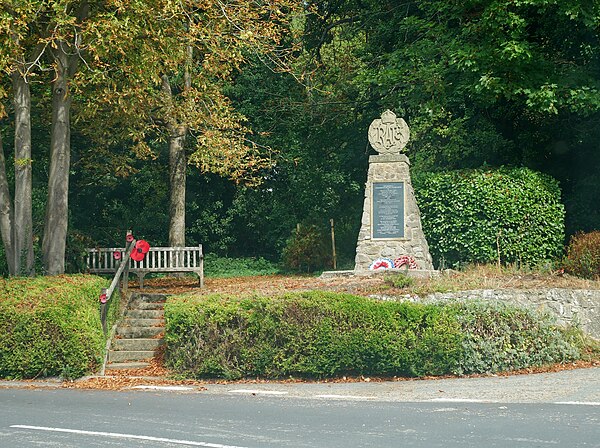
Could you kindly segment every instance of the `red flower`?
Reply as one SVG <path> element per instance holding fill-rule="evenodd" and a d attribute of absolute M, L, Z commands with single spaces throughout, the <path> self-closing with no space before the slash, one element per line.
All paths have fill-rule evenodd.
<path fill-rule="evenodd" d="M 396 268 L 400 268 L 403 266 L 407 265 L 409 269 L 418 269 L 418 265 L 416 261 L 412 256 L 408 255 L 404 255 L 394 260 L 394 267 Z"/>
<path fill-rule="evenodd" d="M 106 293 L 102 293 L 99 297 L 99 299 L 100 303 L 104 304 L 107 303 L 107 297 Z"/>
<path fill-rule="evenodd" d="M 370 269 L 371 270 L 388 269 L 393 268 L 393 260 L 389 259 L 377 259 L 371 264 Z"/>
<path fill-rule="evenodd" d="M 141 249 L 142 253 L 146 254 L 150 249 L 150 247 L 149 243 L 144 240 L 138 240 L 135 245 L 136 249 Z"/>
<path fill-rule="evenodd" d="M 133 241 L 134 239 L 134 238 L 133 234 L 129 233 L 128 233 L 126 237 L 126 241 L 129 243 Z"/>
<path fill-rule="evenodd" d="M 113 258 L 116 260 L 120 260 L 122 257 L 121 251 L 114 251 L 113 254 Z"/>
<path fill-rule="evenodd" d="M 145 255 L 150 249 L 150 244 L 143 240 L 140 240 L 136 242 L 135 247 L 130 255 L 133 260 L 138 262 L 143 260 L 145 256 Z"/>

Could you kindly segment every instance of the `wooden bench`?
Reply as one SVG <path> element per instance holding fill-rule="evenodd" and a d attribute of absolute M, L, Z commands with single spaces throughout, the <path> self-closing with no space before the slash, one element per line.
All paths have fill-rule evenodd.
<path fill-rule="evenodd" d="M 129 272 L 137 275 L 139 280 L 140 288 L 143 288 L 143 281 L 145 276 L 150 273 L 194 273 L 198 276 L 201 288 L 204 284 L 202 244 L 196 247 L 152 247 L 143 260 L 137 262 L 128 257 L 129 265 Z M 97 248 L 88 250 L 85 259 L 85 264 L 89 273 L 98 274 L 115 274 L 126 254 L 126 248 Z"/>

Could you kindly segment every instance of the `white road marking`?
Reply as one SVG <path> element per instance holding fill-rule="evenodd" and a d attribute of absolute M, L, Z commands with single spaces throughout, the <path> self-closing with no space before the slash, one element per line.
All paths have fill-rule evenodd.
<path fill-rule="evenodd" d="M 576 405 L 595 406 L 600 406 L 600 402 L 586 402 L 570 401 L 567 401 L 563 402 L 556 402 L 553 404 L 566 405 Z"/>
<path fill-rule="evenodd" d="M 11 428 L 25 429 L 50 432 L 69 433 L 74 434 L 105 437 L 141 440 L 167 443 L 185 445 L 206 447 L 213 448 L 247 448 L 236 446 L 219 444 L 206 442 L 202 442 L 182 440 L 157 437 L 128 434 L 105 432 L 90 431 L 60 428 L 23 425 L 10 425 Z"/>
<path fill-rule="evenodd" d="M 316 395 L 315 398 L 324 398 L 329 399 L 327 398 L 338 399 L 364 399 L 368 400 L 369 399 L 373 399 L 373 397 L 360 396 L 348 395 L 327 394 L 322 394 L 324 395 Z"/>
<path fill-rule="evenodd" d="M 492 401 L 478 399 L 460 398 L 435 398 L 428 401 L 433 402 L 437 402 L 458 403 L 495 403 Z"/>
<path fill-rule="evenodd" d="M 458 408 L 451 407 L 449 408 L 442 408 L 434 409 L 433 412 L 455 412 L 459 410 Z"/>
<path fill-rule="evenodd" d="M 133 386 L 132 389 L 158 390 L 171 391 L 186 391 L 193 390 L 193 388 L 192 387 L 182 386 L 167 386 L 147 385 L 140 385 L 136 386 Z"/>
<path fill-rule="evenodd" d="M 254 394 L 275 395 L 285 395 L 289 392 L 281 391 L 262 390 L 256 389 L 257 390 L 247 389 L 237 389 L 235 390 L 231 390 L 228 392 L 233 393 L 241 393 Z"/>

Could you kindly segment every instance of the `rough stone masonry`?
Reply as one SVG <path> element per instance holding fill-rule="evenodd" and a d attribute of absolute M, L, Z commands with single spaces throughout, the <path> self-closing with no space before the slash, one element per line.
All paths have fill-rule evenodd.
<path fill-rule="evenodd" d="M 409 140 L 410 133 L 407 123 L 401 118 L 397 118 L 393 112 L 386 110 L 380 119 L 374 120 L 369 129 L 369 143 L 380 154 L 370 156 L 361 227 L 357 243 L 355 262 L 355 272 L 368 271 L 374 261 L 381 258 L 395 259 L 407 255 L 413 257 L 420 270 L 432 270 L 433 266 L 428 244 L 422 229 L 419 209 L 416 202 L 410 176 L 410 163 L 406 154 L 401 154 Z"/>

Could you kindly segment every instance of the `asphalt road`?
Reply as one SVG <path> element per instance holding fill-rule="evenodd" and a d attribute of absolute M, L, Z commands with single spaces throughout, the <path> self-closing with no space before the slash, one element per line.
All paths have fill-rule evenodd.
<path fill-rule="evenodd" d="M 111 392 L 71 390 L 56 388 L 21 389 L 17 383 L 0 383 L 0 447 L 164 447 L 197 446 L 219 448 L 242 447 L 459 447 L 600 447 L 600 369 L 586 369 L 578 371 L 516 377 L 402 382 L 393 383 L 313 384 L 245 384 L 207 385 L 208 390 Z"/>

